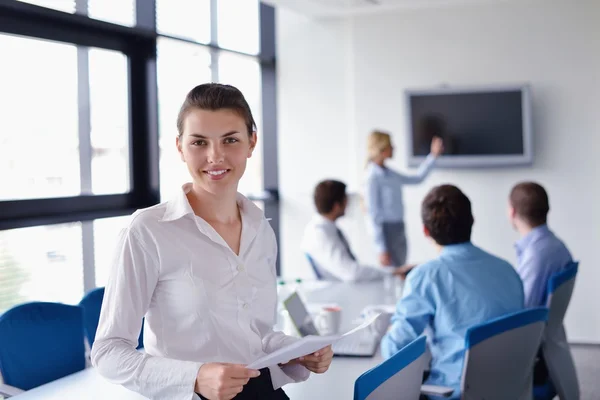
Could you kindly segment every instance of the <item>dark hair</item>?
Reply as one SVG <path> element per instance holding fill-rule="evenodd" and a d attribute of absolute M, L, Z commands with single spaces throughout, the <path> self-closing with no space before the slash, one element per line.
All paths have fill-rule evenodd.
<path fill-rule="evenodd" d="M 547 215 L 549 211 L 549 201 L 547 193 L 543 187 L 537 183 L 533 182 L 521 182 L 512 188 L 509 199 L 511 205 L 515 210 L 517 215 L 528 224 L 533 227 L 547 223 Z"/>
<path fill-rule="evenodd" d="M 185 118 L 190 111 L 194 109 L 209 110 L 214 111 L 222 109 L 228 109 L 233 111 L 244 119 L 249 135 L 257 129 L 249 106 L 240 90 L 233 86 L 216 83 L 208 83 L 196 86 L 188 93 L 180 109 L 177 120 L 177 126 L 179 137 L 183 134 L 183 127 Z"/>
<path fill-rule="evenodd" d="M 336 203 L 343 203 L 347 196 L 346 193 L 346 185 L 342 182 L 334 180 L 324 180 L 317 185 L 314 191 L 314 202 L 318 212 L 321 214 L 325 214 L 331 212 Z"/>
<path fill-rule="evenodd" d="M 422 208 L 421 212 L 423 224 L 427 229 L 431 237 L 440 245 L 448 245 L 462 243 L 470 241 L 472 226 L 474 221 L 471 209 L 471 205 L 470 201 L 466 195 L 456 187 L 452 185 L 442 185 L 433 188 L 425 197 L 422 203 Z"/>

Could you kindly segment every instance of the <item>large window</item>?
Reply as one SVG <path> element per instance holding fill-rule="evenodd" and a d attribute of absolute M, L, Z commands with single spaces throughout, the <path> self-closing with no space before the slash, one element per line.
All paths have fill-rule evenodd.
<path fill-rule="evenodd" d="M 54 42 L 0 34 L 0 51 L 6 61 L 0 63 L 0 108 L 7 111 L 0 120 L 0 200 L 10 200 L 75 196 L 82 194 L 103 194 L 124 193 L 129 190 L 128 143 L 129 136 L 127 59 L 122 53 L 106 50 L 92 49 Z M 89 75 L 89 95 L 82 99 L 82 91 L 77 82 L 81 73 Z M 89 70 L 82 71 L 79 61 L 83 57 L 88 58 Z M 84 155 L 93 153 L 91 160 L 91 177 L 85 164 L 90 162 Z M 80 141 L 81 133 L 91 138 L 91 148 L 89 140 Z M 85 127 L 80 127 L 82 118 L 90 123 Z"/>
<path fill-rule="evenodd" d="M 198 84 L 217 81 L 237 86 L 246 96 L 258 126 L 259 144 L 250 160 L 239 190 L 247 195 L 263 190 L 262 62 L 260 57 L 259 0 L 33 0 L 10 0 L 0 3 L 0 107 L 3 111 L 0 121 L 0 313 L 17 304 L 33 300 L 77 303 L 88 290 L 106 284 L 111 270 L 115 245 L 132 212 L 169 197 L 190 177 L 175 147 L 177 113 L 188 91 Z M 100 25 L 89 18 L 107 22 Z M 156 10 L 147 8 L 155 2 Z M 153 29 L 158 35 L 146 34 Z"/>

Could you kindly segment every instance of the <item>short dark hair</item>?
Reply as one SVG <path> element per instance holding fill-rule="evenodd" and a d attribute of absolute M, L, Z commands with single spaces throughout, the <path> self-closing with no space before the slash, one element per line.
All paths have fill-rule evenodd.
<path fill-rule="evenodd" d="M 421 214 L 423 223 L 429 232 L 430 236 L 440 245 L 448 245 L 462 243 L 470 241 L 473 223 L 474 221 L 472 213 L 470 200 L 462 191 L 455 186 L 451 185 L 441 185 L 431 189 L 422 202 Z"/>
<path fill-rule="evenodd" d="M 335 204 L 344 202 L 347 197 L 346 192 L 346 186 L 343 182 L 335 180 L 323 180 L 315 187 L 314 194 L 314 202 L 318 212 L 321 214 L 325 214 L 331 212 Z"/>
<path fill-rule="evenodd" d="M 236 113 L 243 118 L 249 135 L 256 131 L 256 125 L 249 106 L 241 91 L 234 86 L 216 83 L 206 83 L 194 87 L 187 95 L 180 109 L 177 120 L 177 126 L 179 137 L 182 137 L 185 118 L 190 111 L 194 109 L 208 110 L 213 111 L 224 109 L 229 109 Z"/>
<path fill-rule="evenodd" d="M 509 200 L 517 215 L 528 224 L 533 227 L 547 223 L 547 215 L 549 211 L 549 201 L 547 193 L 541 185 L 535 182 L 521 182 L 513 187 L 510 194 Z"/>

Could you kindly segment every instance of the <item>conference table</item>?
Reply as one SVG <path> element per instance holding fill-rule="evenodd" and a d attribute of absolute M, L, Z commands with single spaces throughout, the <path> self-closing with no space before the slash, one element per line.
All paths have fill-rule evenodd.
<path fill-rule="evenodd" d="M 401 292 L 401 283 L 395 282 L 342 283 L 317 281 L 313 282 L 308 281 L 300 284 L 296 288 L 309 305 L 309 311 L 326 304 L 338 304 L 342 309 L 341 331 L 344 332 L 358 325 L 361 313 L 367 305 L 393 305 Z M 323 374 L 312 374 L 306 382 L 285 385 L 284 389 L 291 399 L 309 399 L 313 400 L 326 399 L 353 399 L 354 380 L 361 374 L 382 361 L 378 351 L 374 357 L 334 357 L 329 370 Z M 41 399 L 50 400 L 82 399 L 97 400 L 138 400 L 146 398 L 121 386 L 109 383 L 99 375 L 95 368 L 92 367 L 23 393 L 10 399 L 23 400 Z M 286 331 L 290 328 L 283 318 L 279 318 L 276 327 Z"/>

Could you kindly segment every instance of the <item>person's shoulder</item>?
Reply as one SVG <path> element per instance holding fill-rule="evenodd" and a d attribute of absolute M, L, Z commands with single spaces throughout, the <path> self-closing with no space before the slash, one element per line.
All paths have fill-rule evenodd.
<path fill-rule="evenodd" d="M 124 227 L 128 233 L 133 233 L 139 235 L 141 235 L 146 232 L 156 229 L 164 215 L 168 204 L 164 202 L 145 208 L 136 210 L 129 218 L 128 222 Z"/>
<path fill-rule="evenodd" d="M 335 229 L 336 229 L 334 224 L 326 221 L 322 218 L 317 217 L 319 216 L 314 216 L 306 225 L 304 229 L 304 233 L 303 240 L 305 243 L 314 242 L 321 242 L 325 240 L 335 233 Z"/>
<path fill-rule="evenodd" d="M 488 262 L 497 266 L 505 268 L 509 268 L 510 270 L 514 270 L 514 269 L 511 263 L 505 259 L 501 257 L 479 247 L 476 247 L 480 254 L 480 257 L 484 259 L 489 260 Z"/>
<path fill-rule="evenodd" d="M 411 270 L 407 277 L 412 279 L 414 281 L 427 280 L 431 280 L 438 276 L 440 272 L 444 269 L 444 261 L 438 257 L 418 265 Z"/>

